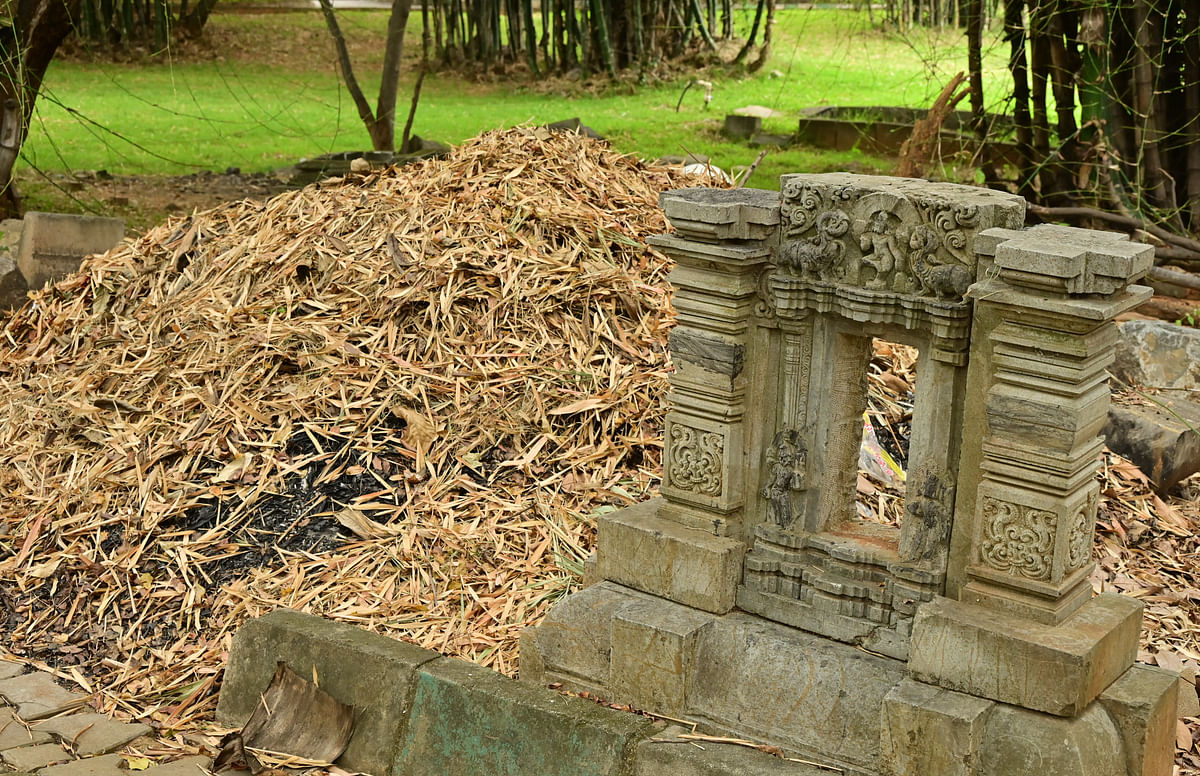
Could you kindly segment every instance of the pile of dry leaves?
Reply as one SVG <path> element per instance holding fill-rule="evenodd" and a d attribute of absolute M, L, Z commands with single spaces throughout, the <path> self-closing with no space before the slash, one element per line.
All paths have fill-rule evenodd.
<path fill-rule="evenodd" d="M 245 201 L 173 221 L 86 263 L 81 272 L 40 294 L 5 326 L 0 344 L 0 611 L 10 652 L 97 692 L 102 704 L 155 724 L 170 747 L 172 734 L 210 720 L 230 634 L 244 620 L 283 605 L 353 623 L 514 673 L 518 634 L 567 591 L 591 543 L 595 513 L 644 499 L 658 482 L 667 372 L 666 333 L 672 322 L 666 259 L 645 247 L 644 238 L 667 229 L 656 203 L 660 190 L 701 183 L 668 168 L 650 167 L 578 136 L 521 129 L 481 136 L 442 161 L 316 185 L 263 202 Z M 1107 468 L 1098 585 L 1141 597 L 1148 605 L 1147 655 L 1162 662 L 1199 661 L 1196 504 L 1156 498 L 1135 468 L 1112 457 Z M 881 445 L 902 459 L 914 364 L 913 355 L 880 344 L 872 377 L 873 419 Z M 899 499 L 865 479 L 860 484 L 867 510 L 898 514 Z"/>
<path fill-rule="evenodd" d="M 449 160 L 313 186 L 263 202 L 245 201 L 169 223 L 84 265 L 81 272 L 44 293 L 6 325 L 0 361 L 0 582 L 9 650 L 54 666 L 115 705 L 171 729 L 209 713 L 229 634 L 243 620 L 282 605 L 373 628 L 513 673 L 518 633 L 564 593 L 590 542 L 593 512 L 643 498 L 658 476 L 667 328 L 672 321 L 663 257 L 646 248 L 643 238 L 667 229 L 656 204 L 659 191 L 698 182 L 673 170 L 648 166 L 580 137 L 534 129 L 489 134 L 463 146 Z"/>

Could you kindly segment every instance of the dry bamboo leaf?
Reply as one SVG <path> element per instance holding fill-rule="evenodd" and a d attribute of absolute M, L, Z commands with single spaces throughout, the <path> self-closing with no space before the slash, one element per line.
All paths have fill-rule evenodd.
<path fill-rule="evenodd" d="M 361 539 L 378 539 L 395 536 L 402 530 L 381 524 L 372 520 L 358 510 L 348 507 L 337 511 L 333 515 L 339 524 L 345 527 Z"/>

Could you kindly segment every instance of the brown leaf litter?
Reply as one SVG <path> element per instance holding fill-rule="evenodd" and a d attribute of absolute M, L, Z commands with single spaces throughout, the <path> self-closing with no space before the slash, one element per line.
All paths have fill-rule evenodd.
<path fill-rule="evenodd" d="M 645 237 L 668 230 L 656 203 L 659 191 L 700 183 L 673 169 L 649 166 L 576 135 L 519 129 L 483 135 L 455 150 L 450 159 L 318 184 L 262 202 L 248 200 L 174 220 L 85 263 L 79 273 L 40 293 L 4 327 L 0 367 L 0 590 L 10 653 L 96 692 L 98 707 L 142 719 L 160 730 L 152 758 L 210 746 L 216 739 L 194 733 L 210 722 L 230 635 L 242 621 L 281 606 L 317 613 L 515 674 L 518 635 L 570 589 L 593 540 L 595 514 L 649 497 L 658 485 L 671 310 L 666 259 L 644 245 Z M 1137 596 L 1147 602 L 1147 654 L 1200 662 L 1195 501 L 1155 498 L 1128 463 L 1109 457 L 1096 585 Z M 882 445 L 902 448 L 914 359 L 886 346 L 877 346 L 871 418 Z M 866 507 L 894 521 L 902 502 L 878 486 Z"/>
<path fill-rule="evenodd" d="M 285 605 L 373 628 L 513 674 L 518 633 L 566 591 L 590 541 L 595 510 L 644 498 L 656 480 L 670 310 L 665 259 L 642 241 L 667 227 L 656 205 L 658 192 L 693 182 L 675 169 L 652 167 L 576 136 L 517 129 L 464 144 L 449 160 L 316 185 L 263 202 L 245 201 L 172 222 L 85 264 L 80 273 L 41 294 L 6 325 L 0 367 L 0 517 L 7 624 L 13 653 L 85 675 L 103 702 L 172 729 L 209 714 L 229 633 L 245 619 Z"/>

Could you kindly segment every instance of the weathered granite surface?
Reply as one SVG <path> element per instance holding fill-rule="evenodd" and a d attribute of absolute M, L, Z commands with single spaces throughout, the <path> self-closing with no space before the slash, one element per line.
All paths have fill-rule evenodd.
<path fill-rule="evenodd" d="M 1191 390 L 1200 388 L 1200 330 L 1163 321 L 1138 321 L 1126 321 L 1119 325 L 1121 335 L 1116 346 L 1115 359 L 1111 369 L 1114 376 L 1124 384 L 1151 389 Z"/>
<path fill-rule="evenodd" d="M 1130 460 L 1150 478 L 1158 492 L 1164 493 L 1200 469 L 1200 403 L 1169 394 L 1147 395 L 1144 404 L 1114 404 L 1109 409 L 1107 423 L 1103 432 L 1107 446 L 1113 451 Z"/>

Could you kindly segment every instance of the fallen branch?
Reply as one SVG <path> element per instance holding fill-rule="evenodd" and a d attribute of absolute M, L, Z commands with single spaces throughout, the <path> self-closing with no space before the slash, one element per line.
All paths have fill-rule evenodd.
<path fill-rule="evenodd" d="M 758 155 L 748 168 L 741 175 L 737 176 L 734 188 L 743 188 L 767 154 L 769 149 L 764 148 Z"/>
<path fill-rule="evenodd" d="M 1200 279 L 1191 273 L 1156 266 L 1150 269 L 1148 276 L 1152 279 L 1191 289 L 1195 289 L 1200 290 Z"/>

